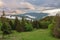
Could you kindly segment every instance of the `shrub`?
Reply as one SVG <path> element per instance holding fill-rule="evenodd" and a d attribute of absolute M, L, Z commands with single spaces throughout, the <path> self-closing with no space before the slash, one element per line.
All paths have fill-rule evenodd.
<path fill-rule="evenodd" d="M 54 24 L 52 22 L 50 25 L 49 23 L 48 29 L 51 30 L 54 28 Z"/>
<path fill-rule="evenodd" d="M 41 28 L 45 28 L 43 29 L 48 28 L 48 25 L 51 23 L 48 21 L 42 21 L 41 23 L 40 21 L 41 27 Z"/>
<path fill-rule="evenodd" d="M 51 30 L 51 34 L 55 37 L 60 38 L 60 28 L 58 26 L 54 25 L 52 25 Z"/>
<path fill-rule="evenodd" d="M 51 35 L 53 35 L 53 33 L 54 23 L 51 23 L 48 27 L 49 30 Z"/>
<path fill-rule="evenodd" d="M 60 28 L 54 28 L 52 31 L 53 36 L 58 37 L 56 38 L 60 38 Z"/>
<path fill-rule="evenodd" d="M 60 38 L 60 16 L 58 15 L 57 15 L 54 20 L 55 23 L 54 24 L 52 30 L 51 28 L 52 32 L 51 30 L 53 36 L 59 38 Z"/>
<path fill-rule="evenodd" d="M 26 23 L 25 28 L 26 31 L 32 31 L 33 29 L 33 27 L 31 23 Z"/>

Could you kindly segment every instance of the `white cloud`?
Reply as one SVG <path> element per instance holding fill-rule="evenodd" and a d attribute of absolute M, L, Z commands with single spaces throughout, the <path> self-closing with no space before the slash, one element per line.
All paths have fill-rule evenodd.
<path fill-rule="evenodd" d="M 25 13 L 25 11 L 19 10 L 15 10 L 17 14 L 21 14 Z"/>
<path fill-rule="evenodd" d="M 34 10 L 35 10 L 34 4 L 33 6 L 31 3 L 27 2 L 20 2 L 20 7 L 29 9 Z"/>
<path fill-rule="evenodd" d="M 0 1 L 0 6 L 6 7 L 11 8 L 19 8 L 26 9 L 35 10 L 35 9 L 34 5 L 33 5 L 25 0 L 4 0 Z M 3 5 L 4 5 L 5 6 L 3 6 Z"/>
<path fill-rule="evenodd" d="M 0 7 L 1 7 L 5 4 L 1 1 L 3 0 L 0 0 Z"/>

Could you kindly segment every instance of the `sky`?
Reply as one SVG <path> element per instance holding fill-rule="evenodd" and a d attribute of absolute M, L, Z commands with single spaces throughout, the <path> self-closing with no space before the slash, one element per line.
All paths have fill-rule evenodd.
<path fill-rule="evenodd" d="M 60 2 L 60 0 L 0 0 L 0 6 L 4 6 L 11 7 L 20 7 L 20 5 L 26 4 L 24 5 L 31 5 L 35 6 L 33 5 L 37 6 L 60 6 L 59 4 Z M 21 3 L 22 3 L 24 3 L 22 4 Z"/>
<path fill-rule="evenodd" d="M 0 8 L 7 8 L 14 9 L 12 8 L 16 9 L 17 7 L 17 9 L 28 10 L 28 9 L 31 10 L 35 10 L 44 9 L 44 7 L 53 8 L 53 7 L 60 8 L 60 0 L 0 0 Z"/>

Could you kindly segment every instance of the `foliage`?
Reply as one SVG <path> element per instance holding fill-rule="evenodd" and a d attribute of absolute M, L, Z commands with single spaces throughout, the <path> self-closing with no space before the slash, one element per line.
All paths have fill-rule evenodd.
<path fill-rule="evenodd" d="M 2 24 L 1 29 L 3 33 L 4 34 L 8 34 L 12 33 L 11 28 L 11 27 L 8 21 L 10 19 L 4 18 L 6 17 L 1 16 L 1 22 Z"/>
<path fill-rule="evenodd" d="M 10 19 L 8 22 L 12 29 L 13 30 L 14 30 L 14 26 L 12 25 L 14 25 L 12 21 Z"/>
<path fill-rule="evenodd" d="M 40 24 L 41 24 L 41 28 L 45 28 L 43 29 L 48 28 L 48 26 L 50 23 L 50 21 L 41 21 Z"/>
<path fill-rule="evenodd" d="M 54 21 L 55 21 L 54 26 L 52 29 L 52 33 L 54 37 L 60 38 L 60 16 L 58 15 L 56 15 Z"/>
<path fill-rule="evenodd" d="M 10 23 L 4 22 L 2 25 L 1 29 L 4 35 L 5 34 L 11 34 L 12 33 L 11 28 L 12 27 L 8 24 Z"/>
<path fill-rule="evenodd" d="M 22 28 L 23 26 L 23 31 L 25 31 L 25 25 L 26 21 L 25 17 L 22 17 L 21 24 Z"/>
<path fill-rule="evenodd" d="M 26 31 L 32 31 L 33 29 L 33 27 L 31 23 L 26 23 L 25 28 Z"/>
<path fill-rule="evenodd" d="M 52 21 L 54 18 L 54 16 L 48 16 L 44 18 L 38 21 L 40 21 L 41 28 L 45 28 L 43 29 L 47 28 L 48 28 L 48 27 L 52 22 Z"/>
<path fill-rule="evenodd" d="M 35 28 L 39 29 L 40 28 L 40 24 L 39 21 L 33 21 L 32 26 L 33 24 L 33 28 Z"/>
<path fill-rule="evenodd" d="M 14 24 L 14 29 L 18 32 L 23 32 L 24 30 L 23 26 L 22 25 L 22 24 L 16 16 L 16 18 Z"/>
<path fill-rule="evenodd" d="M 16 16 L 14 23 L 13 30 L 16 30 L 17 25 L 19 21 L 17 17 Z"/>

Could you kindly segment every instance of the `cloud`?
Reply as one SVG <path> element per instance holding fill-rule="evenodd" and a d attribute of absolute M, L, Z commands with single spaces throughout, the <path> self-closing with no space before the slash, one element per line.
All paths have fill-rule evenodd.
<path fill-rule="evenodd" d="M 31 5 L 42 6 L 51 6 L 56 7 L 60 7 L 60 0 L 55 1 L 57 0 L 1 0 L 0 2 L 0 6 L 3 6 L 3 4 L 8 7 L 12 8 L 16 8 L 20 7 L 20 4 L 18 3 L 22 2 L 24 4 L 30 6 L 29 5 L 33 6 Z M 35 9 L 33 7 L 35 6 L 31 7 L 32 8 L 30 9 Z M 2 1 L 3 1 L 3 2 L 2 3 Z M 29 7 L 29 8 L 30 8 L 30 7 Z"/>
<path fill-rule="evenodd" d="M 14 8 L 21 8 L 19 10 L 23 9 L 24 10 L 35 10 L 40 9 L 38 10 L 42 9 L 46 9 L 44 7 L 57 7 L 55 6 L 60 7 L 60 1 L 59 0 L 55 1 L 57 0 L 0 0 L 0 7 L 5 7 L 13 9 Z M 41 8 L 42 5 L 43 7 Z M 40 7 L 38 7 L 39 5 Z"/>
<path fill-rule="evenodd" d="M 23 8 L 34 10 L 35 10 L 34 4 L 33 6 L 31 3 L 27 2 L 20 2 L 20 7 Z"/>
<path fill-rule="evenodd" d="M 19 14 L 25 13 L 25 11 L 19 10 L 15 10 L 17 14 L 21 13 Z"/>
<path fill-rule="evenodd" d="M 0 0 L 0 7 L 1 7 L 5 4 L 1 1 L 3 0 Z"/>
<path fill-rule="evenodd" d="M 30 3 L 25 0 L 3 0 L 3 2 L 1 1 L 0 3 L 1 5 L 4 4 L 4 7 L 13 8 L 19 8 L 26 9 L 35 10 L 35 9 L 34 5 Z"/>

